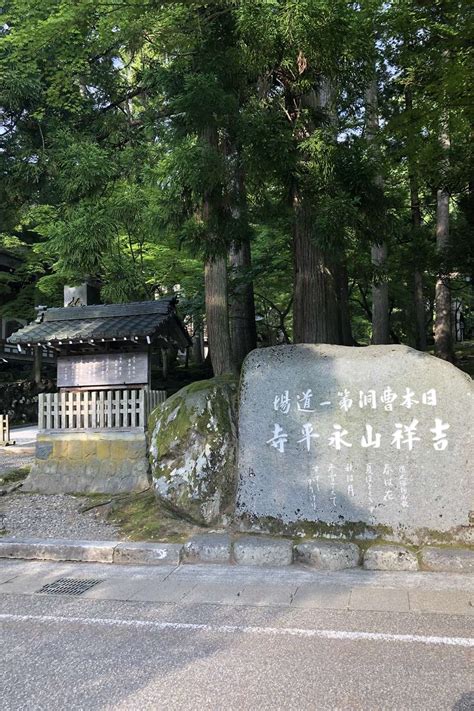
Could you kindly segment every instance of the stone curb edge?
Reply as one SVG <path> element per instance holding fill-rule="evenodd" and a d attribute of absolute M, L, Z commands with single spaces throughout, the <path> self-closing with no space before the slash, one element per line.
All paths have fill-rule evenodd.
<path fill-rule="evenodd" d="M 388 545 L 374 545 L 363 551 L 354 543 L 326 541 L 321 540 L 294 544 L 290 539 L 278 539 L 261 536 L 243 536 L 233 539 L 228 534 L 205 534 L 193 536 L 186 544 L 114 541 L 83 541 L 64 539 L 0 538 L 0 559 L 16 559 L 139 565 L 175 565 L 196 563 L 257 565 L 262 566 L 286 566 L 297 562 L 315 569 L 332 571 L 362 566 L 366 570 L 450 572 L 455 573 L 474 573 L 474 550 L 459 548 L 447 548 L 427 546 L 416 552 L 402 546 Z"/>

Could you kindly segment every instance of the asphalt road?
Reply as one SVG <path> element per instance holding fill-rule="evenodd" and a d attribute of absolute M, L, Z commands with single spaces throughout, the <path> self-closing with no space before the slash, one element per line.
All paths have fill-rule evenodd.
<path fill-rule="evenodd" d="M 343 604 L 335 589 L 362 590 L 376 608 L 384 592 L 402 592 L 444 595 L 445 602 L 464 594 L 463 578 L 415 574 L 367 578 L 352 576 L 309 576 L 303 571 L 245 571 L 235 568 L 189 566 L 186 570 L 121 569 L 117 566 L 6 563 L 0 566 L 0 613 L 1 639 L 0 702 L 2 711 L 13 709 L 224 709 L 228 710 L 285 709 L 443 710 L 464 711 L 474 708 L 472 689 L 472 617 L 465 613 L 351 609 L 351 602 Z M 38 594 L 38 585 L 63 577 L 106 579 L 101 600 L 99 584 L 82 597 Z M 294 607 L 297 595 L 279 599 L 277 591 L 284 587 L 286 576 L 320 591 L 316 605 Z M 137 600 L 137 580 L 145 598 L 152 598 L 160 586 L 172 585 L 176 601 Z M 237 604 L 229 591 L 243 589 L 241 581 L 248 581 L 256 604 Z"/>

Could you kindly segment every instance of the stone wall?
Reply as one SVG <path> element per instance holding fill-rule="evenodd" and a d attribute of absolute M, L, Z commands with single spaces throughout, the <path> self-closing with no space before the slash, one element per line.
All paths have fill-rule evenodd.
<path fill-rule="evenodd" d="M 52 494 L 61 493 L 107 493 L 114 494 L 144 490 L 149 487 L 146 437 L 144 433 L 128 431 L 76 432 L 40 433 L 37 438 L 35 463 L 23 486 L 23 490 Z"/>

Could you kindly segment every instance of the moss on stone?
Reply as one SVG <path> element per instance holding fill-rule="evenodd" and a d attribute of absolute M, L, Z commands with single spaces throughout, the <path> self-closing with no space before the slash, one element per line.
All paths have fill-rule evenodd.
<path fill-rule="evenodd" d="M 30 466 L 24 466 L 26 467 L 14 468 L 3 473 L 0 478 L 0 485 L 10 485 L 24 480 L 28 475 L 30 471 Z"/>
<path fill-rule="evenodd" d="M 162 502 L 199 523 L 217 522 L 220 514 L 229 510 L 235 493 L 236 459 L 236 443 L 237 383 L 235 378 L 225 376 L 205 381 L 200 381 L 180 390 L 152 413 L 149 421 L 150 441 L 150 461 L 156 494 Z"/>
<path fill-rule="evenodd" d="M 190 536 L 207 531 L 206 529 L 196 526 L 157 501 L 152 490 L 145 493 L 116 499 L 112 502 L 108 516 L 109 521 L 119 526 L 121 532 L 128 540 L 137 541 L 180 543 L 187 541 Z"/>

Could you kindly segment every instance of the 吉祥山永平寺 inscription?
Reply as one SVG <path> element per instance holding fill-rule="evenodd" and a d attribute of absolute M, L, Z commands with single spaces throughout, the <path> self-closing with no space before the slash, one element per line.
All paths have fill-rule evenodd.
<path fill-rule="evenodd" d="M 467 415 L 472 405 L 472 389 L 469 378 L 452 366 L 402 346 L 386 346 L 355 349 L 335 346 L 298 345 L 263 349 L 253 352 L 244 364 L 239 431 L 239 485 L 237 511 L 253 520 L 268 517 L 285 524 L 301 521 L 320 521 L 336 525 L 362 522 L 370 526 L 382 525 L 405 535 L 424 528 L 446 532 L 468 523 L 469 507 L 465 497 L 468 490 L 470 437 Z"/>

